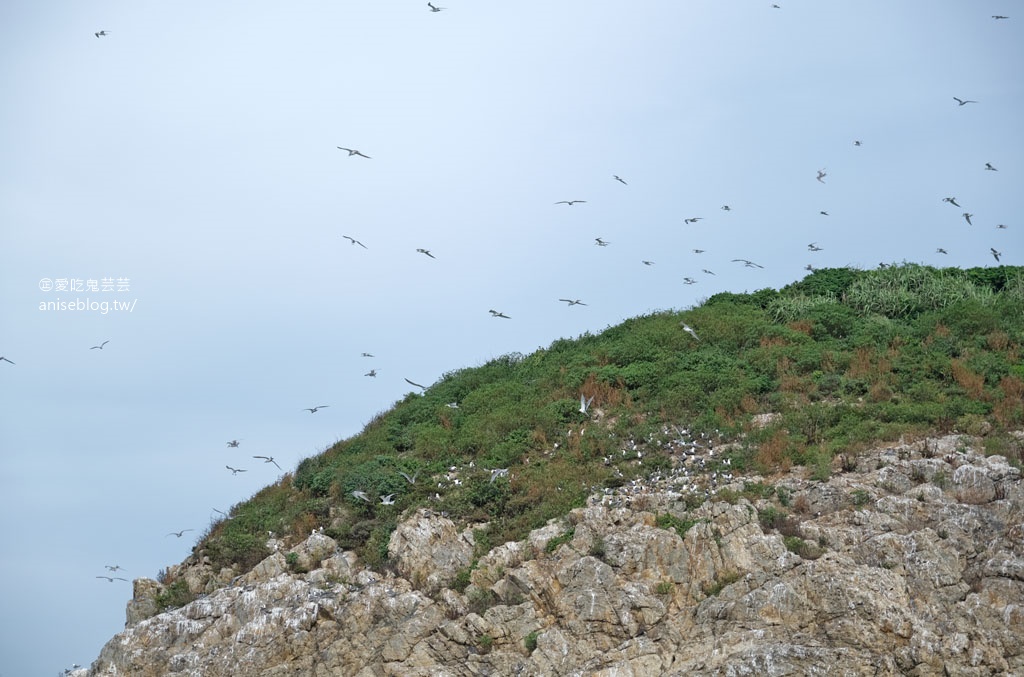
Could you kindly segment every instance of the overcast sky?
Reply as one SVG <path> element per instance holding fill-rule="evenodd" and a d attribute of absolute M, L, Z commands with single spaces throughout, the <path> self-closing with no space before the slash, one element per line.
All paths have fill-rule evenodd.
<path fill-rule="evenodd" d="M 116 563 L 126 578 L 149 577 L 186 557 L 213 517 L 278 478 L 278 470 L 250 456 L 272 455 L 285 469 L 351 435 L 410 390 L 403 378 L 430 385 L 445 373 L 663 309 L 685 309 L 720 291 L 749 292 L 802 279 L 806 267 L 871 266 L 900 260 L 961 267 L 994 265 L 991 247 L 1010 265 L 1022 265 L 1024 14 L 1015 0 L 822 2 L 814 0 L 671 0 L 442 1 L 436 14 L 420 1 L 8 1 L 1 4 L 0 137 L 0 356 L 1 412 L 0 676 L 52 675 L 75 662 L 87 665 L 122 626 L 132 584 L 95 578 Z M 97 305 L 97 310 L 40 310 L 46 302 Z M 249 470 L 234 477 L 225 464 Z"/>

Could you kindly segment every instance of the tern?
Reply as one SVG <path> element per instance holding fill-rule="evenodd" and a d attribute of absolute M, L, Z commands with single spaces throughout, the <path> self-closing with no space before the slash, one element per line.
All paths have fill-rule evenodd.
<path fill-rule="evenodd" d="M 388 494 L 387 496 L 383 495 L 379 497 L 382 504 L 387 505 L 394 505 L 395 501 L 394 498 L 395 494 Z"/>
<path fill-rule="evenodd" d="M 813 272 L 816 270 L 811 264 L 807 264 L 805 267 L 805 270 L 812 272 Z"/>
<path fill-rule="evenodd" d="M 694 329 L 684 322 L 681 322 L 680 324 L 685 332 L 691 335 L 695 339 L 699 341 L 700 339 Z"/>
<path fill-rule="evenodd" d="M 723 205 L 720 209 L 724 211 L 731 211 L 731 207 L 728 205 Z"/>
<path fill-rule="evenodd" d="M 436 259 L 429 250 L 421 248 L 417 248 L 416 251 L 425 255 L 433 259 Z"/>
<path fill-rule="evenodd" d="M 364 352 L 360 354 L 363 357 L 372 358 L 375 356 L 371 354 L 366 352 Z"/>
<path fill-rule="evenodd" d="M 971 221 L 972 216 L 974 215 L 966 212 L 964 212 L 962 216 L 963 216 L 969 225 L 973 225 Z"/>
<path fill-rule="evenodd" d="M 308 411 L 312 414 L 314 414 L 320 409 L 324 408 L 328 408 L 330 405 L 319 405 L 314 407 L 302 409 L 303 410 Z"/>
<path fill-rule="evenodd" d="M 181 538 L 183 534 L 187 532 L 194 531 L 194 529 L 183 529 L 183 530 L 175 532 L 171 532 L 166 535 L 167 536 L 175 536 L 179 538 Z"/>
<path fill-rule="evenodd" d="M 213 510 L 219 514 L 222 515 L 225 520 L 228 520 L 235 519 L 226 513 L 218 509 L 214 508 L 211 509 Z"/>
<path fill-rule="evenodd" d="M 553 204 L 556 204 L 554 205 L 561 204 L 566 204 L 570 206 L 574 205 L 576 203 L 584 203 L 587 201 L 583 200 L 562 200 L 564 201 L 559 201 Z"/>
<path fill-rule="evenodd" d="M 824 169 L 821 169 L 817 171 L 817 175 L 816 179 L 822 183 L 826 183 L 822 180 L 828 175 Z"/>
<path fill-rule="evenodd" d="M 91 347 L 90 350 L 95 349 L 101 349 L 101 351 L 108 342 L 109 344 L 109 340 L 104 340 L 101 344 L 94 346 Z"/>
<path fill-rule="evenodd" d="M 406 473 L 402 471 L 399 471 L 399 474 L 403 476 L 409 484 L 415 484 L 418 475 L 418 471 L 411 476 Z"/>
<path fill-rule="evenodd" d="M 14 362 L 3 356 L 0 356 L 0 361 L 5 361 L 13 365 L 15 364 Z"/>
<path fill-rule="evenodd" d="M 692 252 L 696 254 L 700 254 L 705 252 L 707 250 L 699 249 L 693 249 Z"/>
<path fill-rule="evenodd" d="M 366 249 L 367 247 L 360 241 L 352 237 L 345 235 L 341 237 L 350 241 L 352 245 L 358 245 Z"/>
<path fill-rule="evenodd" d="M 751 267 L 762 268 L 764 267 L 751 261 L 743 259 L 733 259 L 732 262 L 743 262 L 746 267 Z"/>
<path fill-rule="evenodd" d="M 859 140 L 855 140 L 853 143 L 853 145 L 858 147 L 862 146 L 862 142 Z"/>
<path fill-rule="evenodd" d="M 96 38 L 98 38 L 103 37 L 109 35 L 109 31 L 103 30 L 100 31 L 95 33 L 94 34 Z"/>
<path fill-rule="evenodd" d="M 992 18 L 996 20 L 1004 20 L 1009 18 L 1008 16 L 998 15 L 992 15 Z"/>
<path fill-rule="evenodd" d="M 494 469 L 490 470 L 491 475 L 490 479 L 489 484 L 493 484 L 494 481 L 499 477 L 508 477 L 509 468 L 503 468 L 501 469 Z"/>
<path fill-rule="evenodd" d="M 364 375 L 364 376 L 371 377 L 376 377 L 377 375 L 376 371 L 375 369 L 371 369 L 370 371 L 365 374 Z"/>
<path fill-rule="evenodd" d="M 809 251 L 820 251 L 823 249 L 819 247 L 815 243 L 811 242 L 807 247 Z"/>
<path fill-rule="evenodd" d="M 969 103 L 977 103 L 977 101 L 971 100 L 964 100 L 960 99 L 957 97 L 953 97 L 954 100 L 958 102 L 959 106 L 963 106 Z"/>
<path fill-rule="evenodd" d="M 510 317 L 501 312 L 492 309 L 488 311 L 492 317 L 498 318 L 511 319 Z"/>
<path fill-rule="evenodd" d="M 412 381 L 407 378 L 403 379 L 408 383 L 425 391 L 427 389 L 426 386 L 421 385 Z"/>
<path fill-rule="evenodd" d="M 587 305 L 587 304 L 578 299 L 574 299 L 576 300 L 562 298 L 558 301 L 566 302 L 570 307 L 576 305 Z"/>
<path fill-rule="evenodd" d="M 280 469 L 281 468 L 274 459 L 273 457 L 265 456 L 253 456 L 253 458 L 258 459 L 263 459 L 265 463 L 272 463 Z"/>
<path fill-rule="evenodd" d="M 684 223 L 686 224 L 695 223 L 698 221 L 703 219 L 703 217 L 690 217 L 692 218 L 688 218 L 684 219 Z"/>
<path fill-rule="evenodd" d="M 823 210 L 822 210 L 818 212 L 820 215 L 829 216 L 828 212 Z"/>
<path fill-rule="evenodd" d="M 228 447 L 232 448 L 236 448 L 240 446 L 240 440 L 234 439 L 233 440 L 226 443 Z"/>
<path fill-rule="evenodd" d="M 115 572 L 119 570 L 125 570 L 119 565 L 105 565 L 106 569 L 112 572 Z"/>
<path fill-rule="evenodd" d="M 358 490 L 354 490 L 350 492 L 352 496 L 365 502 L 369 502 L 368 495 L 364 491 Z"/>
<path fill-rule="evenodd" d="M 936 253 L 944 254 L 948 254 L 948 253 L 945 249 L 940 247 L 936 249 Z"/>
<path fill-rule="evenodd" d="M 985 164 L 985 169 L 991 171 L 999 171 L 994 166 L 987 162 Z"/>
<path fill-rule="evenodd" d="M 427 2 L 428 7 L 431 12 L 439 12 L 447 8 L 442 7 L 439 7 L 435 6 L 430 2 Z"/>
<path fill-rule="evenodd" d="M 342 147 L 337 147 L 337 148 L 348 152 L 349 157 L 356 155 L 363 157 L 367 159 L 373 159 L 369 157 L 371 156 L 367 156 L 360 151 L 359 150 Z"/>
<path fill-rule="evenodd" d="M 997 227 L 997 229 L 1007 229 L 1008 227 L 1007 225 L 1003 224 L 999 224 L 995 227 Z M 0 359 L 4 359 L 2 358 L 0 358 Z"/>
<path fill-rule="evenodd" d="M 595 244 L 598 246 L 605 247 L 609 245 L 610 243 L 606 241 L 605 242 L 602 238 L 598 237 L 599 238 L 595 238 Z"/>
<path fill-rule="evenodd" d="M 623 184 L 624 185 L 628 185 L 624 180 L 617 175 L 613 175 L 613 179 Z"/>
<path fill-rule="evenodd" d="M 592 396 L 587 400 L 584 395 L 581 394 L 580 399 L 580 405 L 579 412 L 585 414 L 586 414 L 589 407 L 593 401 L 594 396 Z"/>
<path fill-rule="evenodd" d="M 702 269 L 702 273 L 703 272 L 706 274 L 715 275 L 715 273 L 714 272 L 707 269 Z"/>
<path fill-rule="evenodd" d="M 997 262 L 1001 261 L 1000 260 L 1001 252 L 998 251 L 993 248 L 990 248 L 990 251 Z"/>
<path fill-rule="evenodd" d="M 944 202 L 950 203 L 952 205 L 957 207 L 961 206 L 956 202 L 956 198 L 954 197 L 946 197 L 941 200 Z"/>
<path fill-rule="evenodd" d="M 247 472 L 247 470 L 245 469 L 239 469 L 226 465 L 225 467 L 229 470 L 235 475 L 241 472 Z"/>
<path fill-rule="evenodd" d="M 642 260 L 642 263 L 647 266 L 655 265 L 655 262 L 647 260 Z"/>
<path fill-rule="evenodd" d="M 698 282 L 697 281 L 690 277 L 683 277 L 683 282 L 688 285 L 696 284 Z"/>
<path fill-rule="evenodd" d="M 99 575 L 95 577 L 99 579 L 104 579 L 111 583 L 115 580 L 128 581 L 128 579 L 120 577 L 115 577 Z"/>

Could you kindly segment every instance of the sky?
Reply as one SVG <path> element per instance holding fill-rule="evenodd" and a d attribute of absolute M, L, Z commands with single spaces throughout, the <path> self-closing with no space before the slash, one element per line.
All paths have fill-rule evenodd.
<path fill-rule="evenodd" d="M 991 247 L 1010 265 L 1024 265 L 1021 168 L 1024 163 L 1024 13 L 1019 0 L 825 2 L 806 0 L 601 0 L 493 3 L 440 0 L 438 13 L 419 0 L 225 1 L 10 0 L 0 4 L 0 54 L 0 346 L 0 372 L 0 599 L 0 676 L 53 675 L 74 663 L 88 665 L 123 624 L 132 584 L 96 576 L 156 577 L 160 569 L 183 560 L 214 518 L 283 474 L 252 455 L 273 456 L 284 470 L 348 437 L 413 389 L 403 379 L 429 385 L 447 373 L 657 311 L 689 309 L 717 292 L 778 288 L 806 276 L 805 266 L 873 268 L 883 261 L 966 267 L 996 265 Z"/>

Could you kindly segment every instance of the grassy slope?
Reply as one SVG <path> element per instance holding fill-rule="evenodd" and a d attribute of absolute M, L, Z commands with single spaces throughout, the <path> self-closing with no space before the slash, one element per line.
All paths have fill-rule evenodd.
<path fill-rule="evenodd" d="M 594 488 L 615 486 L 671 465 L 658 443 L 679 435 L 670 427 L 677 424 L 716 440 L 742 442 L 729 450 L 733 470 L 766 472 L 802 464 L 824 479 L 836 453 L 854 454 L 875 442 L 938 431 L 988 432 L 987 447 L 1019 464 L 1021 451 L 1004 432 L 1024 425 L 1024 268 L 944 269 L 901 265 L 873 271 L 825 269 L 779 291 L 716 295 L 695 309 L 634 318 L 598 334 L 560 341 L 531 355 L 508 355 L 478 367 L 447 373 L 421 396 L 411 394 L 368 424 L 362 433 L 302 462 L 296 471 L 232 509 L 233 519 L 215 524 L 195 548 L 219 565 L 249 567 L 265 556 L 266 531 L 301 538 L 318 525 L 373 566 L 385 566 L 387 540 L 403 510 L 426 504 L 459 520 L 491 522 L 476 534 L 480 550 L 514 539 L 579 505 Z M 765 429 L 751 427 L 752 414 L 776 412 L 781 415 Z M 623 461 L 622 450 L 635 445 L 644 452 L 643 466 Z M 579 395 L 595 398 L 587 415 L 579 413 Z M 699 332 L 700 342 L 680 329 L 682 319 Z M 490 481 L 493 468 L 510 468 L 510 475 Z M 384 506 L 375 497 L 394 493 L 396 505 Z M 365 504 L 350 493 L 363 490 L 375 501 Z M 418 476 L 410 485 L 399 471 Z"/>

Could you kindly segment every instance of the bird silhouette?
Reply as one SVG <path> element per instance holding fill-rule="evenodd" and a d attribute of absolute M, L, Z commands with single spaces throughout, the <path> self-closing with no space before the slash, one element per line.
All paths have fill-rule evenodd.
<path fill-rule="evenodd" d="M 973 225 L 971 219 L 974 215 L 969 213 L 965 212 L 964 212 L 962 216 L 963 216 L 969 225 Z"/>
<path fill-rule="evenodd" d="M 328 408 L 330 405 L 318 405 L 318 406 L 307 408 L 301 409 L 307 411 L 308 411 L 312 414 L 314 414 L 320 409 L 324 408 Z"/>
<path fill-rule="evenodd" d="M 184 535 L 183 534 L 187 532 L 194 531 L 194 529 L 183 529 L 183 530 L 175 532 L 171 532 L 166 535 L 167 536 L 175 536 L 179 538 L 180 538 Z"/>
<path fill-rule="evenodd" d="M 685 224 L 695 223 L 699 221 L 699 220 L 703 220 L 703 217 L 692 217 L 690 218 L 683 219 Z"/>
<path fill-rule="evenodd" d="M 697 282 L 697 281 L 690 277 L 684 277 L 683 280 L 684 284 L 690 285 L 698 283 Z"/>
<path fill-rule="evenodd" d="M 715 273 L 714 272 L 709 270 L 710 269 L 702 269 L 702 273 L 703 272 L 706 274 L 715 275 Z"/>
<path fill-rule="evenodd" d="M 425 391 L 427 389 L 426 386 L 416 383 L 406 378 L 403 379 L 408 383 Z"/>
<path fill-rule="evenodd" d="M 349 157 L 356 155 L 357 156 L 363 157 L 367 159 L 371 159 L 370 156 L 365 155 L 359 150 L 342 147 L 337 147 L 337 148 L 348 152 Z"/>
<path fill-rule="evenodd" d="M 233 440 L 228 442 L 227 441 L 227 446 L 231 448 L 236 448 L 240 446 L 240 440 Z"/>
<path fill-rule="evenodd" d="M 95 37 L 99 38 L 102 37 L 109 35 L 109 31 L 103 30 L 94 33 Z"/>
<path fill-rule="evenodd" d="M 0 361 L 5 361 L 13 365 L 15 364 L 14 362 L 3 356 L 0 356 Z"/>
<path fill-rule="evenodd" d="M 99 575 L 95 577 L 99 579 L 104 579 L 111 583 L 115 580 L 128 581 L 128 579 L 121 577 L 115 577 L 109 576 Z"/>
<path fill-rule="evenodd" d="M 855 140 L 853 143 L 853 145 L 858 147 L 861 146 L 862 146 L 862 142 L 859 140 Z"/>
<path fill-rule="evenodd" d="M 356 239 L 346 235 L 341 236 L 350 241 L 352 245 L 358 245 L 364 248 L 364 250 L 368 248 L 361 242 L 357 240 Z"/>
<path fill-rule="evenodd" d="M 707 250 L 699 249 L 693 249 L 692 252 L 696 254 L 700 254 L 705 252 Z"/>
<path fill-rule="evenodd" d="M 375 369 L 371 369 L 370 371 L 365 374 L 364 375 L 364 376 L 371 377 L 376 377 L 377 375 L 376 371 Z"/>
<path fill-rule="evenodd" d="M 511 319 L 510 317 L 501 312 L 492 309 L 488 311 L 491 315 L 491 316 L 496 318 Z"/>
<path fill-rule="evenodd" d="M 1007 229 L 1008 227 L 1007 225 L 1003 224 L 999 224 L 995 227 L 998 229 Z M 0 358 L 0 359 L 4 359 L 2 358 Z"/>
<path fill-rule="evenodd" d="M 823 249 L 819 247 L 815 243 L 811 242 L 807 247 L 809 251 L 820 251 Z"/>
<path fill-rule="evenodd" d="M 598 237 L 599 238 L 595 238 L 595 244 L 598 246 L 605 247 L 609 245 L 610 243 L 606 241 L 605 242 L 602 238 Z"/>
<path fill-rule="evenodd" d="M 565 200 L 554 203 L 555 205 L 560 204 L 566 204 L 571 206 L 577 203 L 585 203 L 587 200 Z"/>
<path fill-rule="evenodd" d="M 826 171 L 823 169 L 817 171 L 817 175 L 816 179 L 821 183 L 825 183 L 823 180 L 827 175 Z"/>
<path fill-rule="evenodd" d="M 95 349 L 101 349 L 101 351 L 108 342 L 109 344 L 109 340 L 104 340 L 101 344 L 97 345 L 91 347 L 90 350 Z"/>
<path fill-rule="evenodd" d="M 946 197 L 941 200 L 944 202 L 946 202 L 956 207 L 960 207 L 960 205 L 956 202 L 956 198 L 954 197 Z"/>
<path fill-rule="evenodd" d="M 366 352 L 363 352 L 361 355 L 363 357 L 372 358 L 375 356 L 371 354 Z"/>
<path fill-rule="evenodd" d="M 647 260 L 643 260 L 642 262 L 644 265 L 649 266 L 655 265 L 655 262 Z"/>
<path fill-rule="evenodd" d="M 617 175 L 613 175 L 613 179 L 623 184 L 624 185 L 628 185 L 624 180 Z"/>
<path fill-rule="evenodd" d="M 945 249 L 940 247 L 936 249 L 936 253 L 944 254 L 948 254 L 948 253 Z"/>
<path fill-rule="evenodd" d="M 822 210 L 818 212 L 820 215 L 829 216 L 829 213 L 826 211 Z"/>
<path fill-rule="evenodd" d="M 1000 260 L 1001 252 L 1000 252 L 993 248 L 990 248 L 990 251 L 997 262 L 1001 261 Z"/>
<path fill-rule="evenodd" d="M 563 298 L 558 301 L 566 302 L 570 307 L 574 305 L 587 305 L 587 304 L 578 299 L 572 300 L 574 299 L 567 299 Z"/>
<path fill-rule="evenodd" d="M 732 262 L 743 262 L 746 267 L 751 267 L 762 268 L 764 267 L 751 261 L 743 259 L 733 259 Z"/>
<path fill-rule="evenodd" d="M 119 565 L 105 565 L 106 569 L 112 572 L 115 572 L 119 570 L 125 570 Z"/>
<path fill-rule="evenodd" d="M 442 7 L 439 7 L 435 6 L 430 2 L 427 2 L 428 7 L 431 12 L 439 12 L 447 8 Z"/>
<path fill-rule="evenodd" d="M 985 164 L 985 169 L 991 171 L 999 171 L 994 166 L 987 162 Z"/>
<path fill-rule="evenodd" d="M 584 395 L 581 394 L 580 399 L 580 407 L 578 411 L 581 413 L 586 414 L 589 407 L 594 400 L 594 396 L 592 396 L 587 400 Z"/>
<path fill-rule="evenodd" d="M 429 250 L 421 248 L 417 248 L 416 251 L 425 255 L 433 259 L 436 259 Z"/>
<path fill-rule="evenodd" d="M 731 207 L 728 205 L 723 205 L 720 209 L 724 211 L 731 211 Z"/>
<path fill-rule="evenodd" d="M 280 469 L 282 468 L 279 465 L 274 459 L 273 457 L 265 456 L 253 456 L 253 458 L 258 459 L 263 459 L 265 463 L 272 463 Z"/>
<path fill-rule="evenodd" d="M 996 20 L 1004 20 L 1009 18 L 1008 16 L 1000 15 L 992 15 L 992 18 Z"/>
<path fill-rule="evenodd" d="M 959 106 L 963 106 L 969 103 L 977 103 L 977 101 L 971 100 L 963 100 L 957 97 L 953 97 L 954 100 L 958 102 Z"/>
<path fill-rule="evenodd" d="M 370 502 L 368 496 L 364 491 L 358 490 L 354 490 L 350 492 L 352 496 L 365 502 Z"/>
<path fill-rule="evenodd" d="M 695 330 L 686 323 L 682 321 L 680 324 L 685 332 L 691 335 L 695 339 L 699 341 L 700 339 Z"/>
<path fill-rule="evenodd" d="M 225 467 L 235 475 L 236 475 L 241 472 L 247 472 L 247 470 L 245 469 L 239 469 L 226 465 Z"/>

